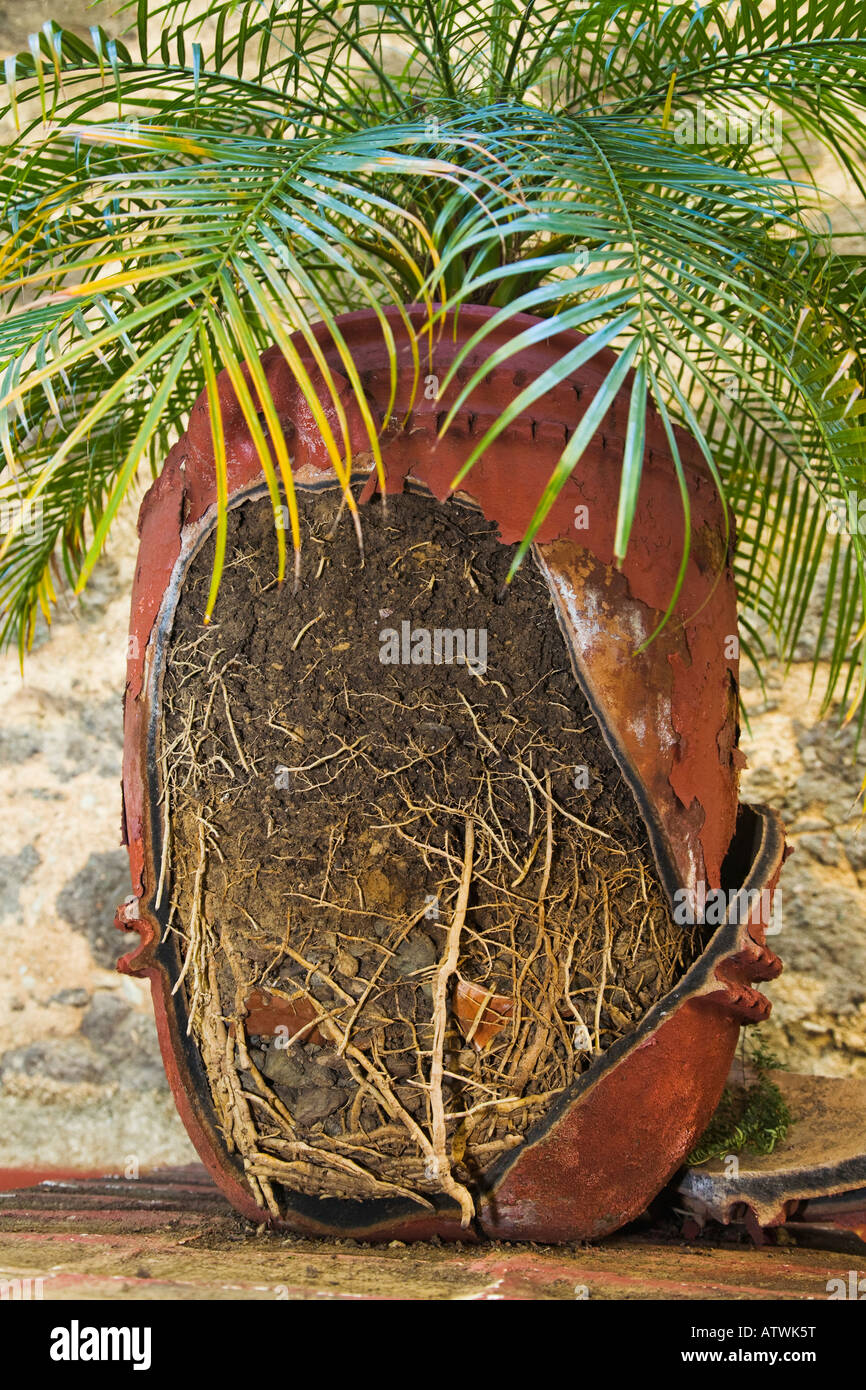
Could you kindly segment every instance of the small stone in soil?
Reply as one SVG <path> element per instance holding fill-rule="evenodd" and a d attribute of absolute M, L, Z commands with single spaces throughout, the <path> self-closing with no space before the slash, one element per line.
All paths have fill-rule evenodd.
<path fill-rule="evenodd" d="M 402 975 L 407 976 L 433 965 L 437 959 L 437 953 L 432 941 L 424 932 L 414 931 L 401 943 L 392 960 L 392 965 Z"/>
<path fill-rule="evenodd" d="M 298 1091 L 293 1110 L 293 1117 L 299 1124 L 308 1125 L 327 1118 L 344 1105 L 347 1099 L 346 1093 L 338 1088 L 325 1086 L 308 1086 Z"/>
<path fill-rule="evenodd" d="M 306 1083 L 305 1070 L 299 1054 L 293 1049 L 278 1049 L 271 1046 L 265 1055 L 260 1068 L 266 1077 L 284 1087 L 303 1087 Z"/>
<path fill-rule="evenodd" d="M 338 973 L 348 978 L 353 978 L 358 972 L 358 962 L 354 956 L 345 950 L 340 950 L 337 955 L 336 960 L 336 968 Z"/>

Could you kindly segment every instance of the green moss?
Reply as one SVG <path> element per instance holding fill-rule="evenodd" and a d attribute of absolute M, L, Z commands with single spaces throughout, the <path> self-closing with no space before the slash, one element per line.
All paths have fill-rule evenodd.
<path fill-rule="evenodd" d="M 756 1080 L 748 1086 L 730 1086 L 726 1088 L 710 1124 L 687 1159 L 687 1164 L 696 1165 L 746 1149 L 761 1154 L 770 1154 L 777 1144 L 785 1139 L 792 1118 L 779 1087 L 770 1079 L 768 1072 L 781 1069 L 781 1063 L 760 1039 L 755 1039 L 751 1049 L 743 1055 L 755 1070 Z"/>

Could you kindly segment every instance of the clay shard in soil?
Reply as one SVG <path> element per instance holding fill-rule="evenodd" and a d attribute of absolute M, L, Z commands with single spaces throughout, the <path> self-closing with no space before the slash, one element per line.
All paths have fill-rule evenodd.
<path fill-rule="evenodd" d="M 422 1204 L 447 1191 L 469 1221 L 482 1175 L 541 1119 L 552 1100 L 671 989 L 702 948 L 698 930 L 673 924 L 639 812 L 573 675 L 546 586 L 531 564 L 523 565 L 503 602 L 497 601 L 513 554 L 474 508 L 408 493 L 363 507 L 364 562 L 337 493 L 301 492 L 306 564 L 298 590 L 277 583 L 272 513 L 267 500 L 248 501 L 230 513 L 225 573 L 211 624 L 201 624 L 214 556 L 211 535 L 190 564 L 176 611 L 164 678 L 159 749 L 166 845 L 162 877 L 191 1034 L 202 1055 L 218 1122 L 259 1203 L 278 1217 L 292 1191 L 355 1198 L 398 1193 Z"/>

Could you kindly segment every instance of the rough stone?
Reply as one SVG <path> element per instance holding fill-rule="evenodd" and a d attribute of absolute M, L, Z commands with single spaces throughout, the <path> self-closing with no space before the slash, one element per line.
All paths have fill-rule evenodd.
<path fill-rule="evenodd" d="M 842 854 L 842 847 L 838 838 L 832 834 L 802 834 L 797 841 L 798 847 L 825 865 L 837 865 L 841 862 Z"/>
<path fill-rule="evenodd" d="M 271 1080 L 287 1088 L 300 1087 L 305 1084 L 305 1070 L 298 1048 L 281 1048 L 270 1045 L 265 1052 L 261 1066 L 262 1073 Z"/>
<path fill-rule="evenodd" d="M 58 1082 L 75 1083 L 104 1083 L 110 1080 L 110 1064 L 81 1038 L 73 1035 L 65 1038 L 46 1038 L 22 1048 L 5 1053 L 0 1060 L 0 1071 L 5 1085 L 13 1075 L 46 1077 Z"/>
<path fill-rule="evenodd" d="M 0 918 L 11 915 L 18 910 L 22 885 L 41 863 L 41 857 L 32 845 L 28 845 L 16 854 L 0 855 Z"/>
<path fill-rule="evenodd" d="M 866 871 L 866 833 L 861 825 L 852 829 L 843 831 L 840 836 L 849 862 L 855 871 L 862 872 Z"/>
<path fill-rule="evenodd" d="M 357 959 L 351 953 L 346 950 L 340 950 L 336 957 L 336 968 L 338 973 L 350 979 L 356 976 L 359 968 Z"/>
<path fill-rule="evenodd" d="M 104 968 L 113 969 L 119 957 L 133 948 L 138 941 L 137 934 L 118 931 L 113 925 L 115 908 L 129 895 L 129 868 L 126 850 L 118 849 L 92 853 L 83 868 L 66 882 L 57 898 L 56 909 L 63 920 L 87 938 L 94 958 Z"/>
<path fill-rule="evenodd" d="M 51 1004 L 56 1004 L 69 1007 L 84 1008 L 90 1001 L 90 993 L 84 987 L 64 989 L 51 996 L 48 1001 Z"/>
<path fill-rule="evenodd" d="M 437 961 L 437 951 L 430 937 L 423 932 L 416 929 L 410 933 L 400 945 L 394 955 L 393 964 L 400 973 L 407 976 L 431 966 Z"/>
<path fill-rule="evenodd" d="M 130 1005 L 114 994 L 100 993 L 94 998 L 81 1023 L 81 1033 L 90 1040 L 94 1046 L 111 1048 L 117 1041 L 120 1029 L 129 1017 L 131 1012 Z"/>
<path fill-rule="evenodd" d="M 0 764 L 18 764 L 37 754 L 40 749 L 39 741 L 31 729 L 7 728 L 0 729 Z"/>
<path fill-rule="evenodd" d="M 299 1124 L 309 1125 L 325 1119 L 343 1106 L 346 1101 L 346 1093 L 338 1088 L 326 1087 L 311 1087 L 307 1086 L 297 1092 L 293 1113 Z"/>

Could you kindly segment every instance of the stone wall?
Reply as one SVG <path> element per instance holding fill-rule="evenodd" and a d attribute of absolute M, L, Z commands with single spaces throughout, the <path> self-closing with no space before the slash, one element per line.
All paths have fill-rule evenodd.
<path fill-rule="evenodd" d="M 114 908 L 130 891 L 125 851 L 119 848 L 119 787 L 128 606 L 136 543 L 132 505 L 121 515 L 105 560 L 82 603 L 61 608 L 51 633 L 41 630 L 22 679 L 14 654 L 0 657 L 0 815 L 4 829 L 0 868 L 0 928 L 4 947 L 0 987 L 0 1166 L 38 1164 L 123 1168 L 188 1160 L 193 1154 L 168 1092 L 158 1051 L 147 985 L 116 974 L 114 960 L 129 946 L 111 926 Z M 776 804 L 784 815 L 795 851 L 784 872 L 782 930 L 772 943 L 785 960 L 785 974 L 768 988 L 775 1010 L 763 1033 L 790 1067 L 832 1075 L 866 1074 L 866 839 L 858 824 L 859 775 L 850 733 L 818 720 L 817 698 L 809 695 L 808 642 L 784 682 L 778 669 L 769 671 L 767 701 L 744 673 L 752 724 L 743 741 L 751 765 L 743 777 L 743 798 Z M 26 0 L 0 11 L 0 55 L 22 47 L 51 7 L 46 0 Z M 64 22 L 83 30 L 98 17 L 84 0 L 65 0 Z"/>
<path fill-rule="evenodd" d="M 742 776 L 741 793 L 743 800 L 773 804 L 782 812 L 793 853 L 783 869 L 781 929 L 769 942 L 785 962 L 783 976 L 765 988 L 775 1008 L 762 1034 L 789 1068 L 828 1075 L 866 1075 L 866 828 L 862 825 L 860 786 L 866 754 L 866 742 L 855 754 L 853 728 L 844 728 L 837 717 L 819 720 L 820 675 L 814 693 L 810 693 L 811 662 L 796 662 L 784 678 L 778 669 L 769 671 L 767 700 L 760 700 L 752 672 L 743 671 L 751 728 L 743 734 L 743 746 L 751 764 Z"/>
<path fill-rule="evenodd" d="M 129 598 L 137 541 L 130 508 L 114 534 L 108 555 L 81 605 L 61 607 L 50 634 L 42 628 L 21 678 L 16 654 L 0 658 L 0 822 L 4 827 L 0 872 L 0 929 L 3 943 L 0 982 L 0 1167 L 27 1164 L 119 1167 L 189 1160 L 193 1153 L 168 1092 L 157 1044 L 148 985 L 115 972 L 115 959 L 138 939 L 114 930 L 114 909 L 131 891 L 126 851 L 119 847 L 122 718 Z"/>

